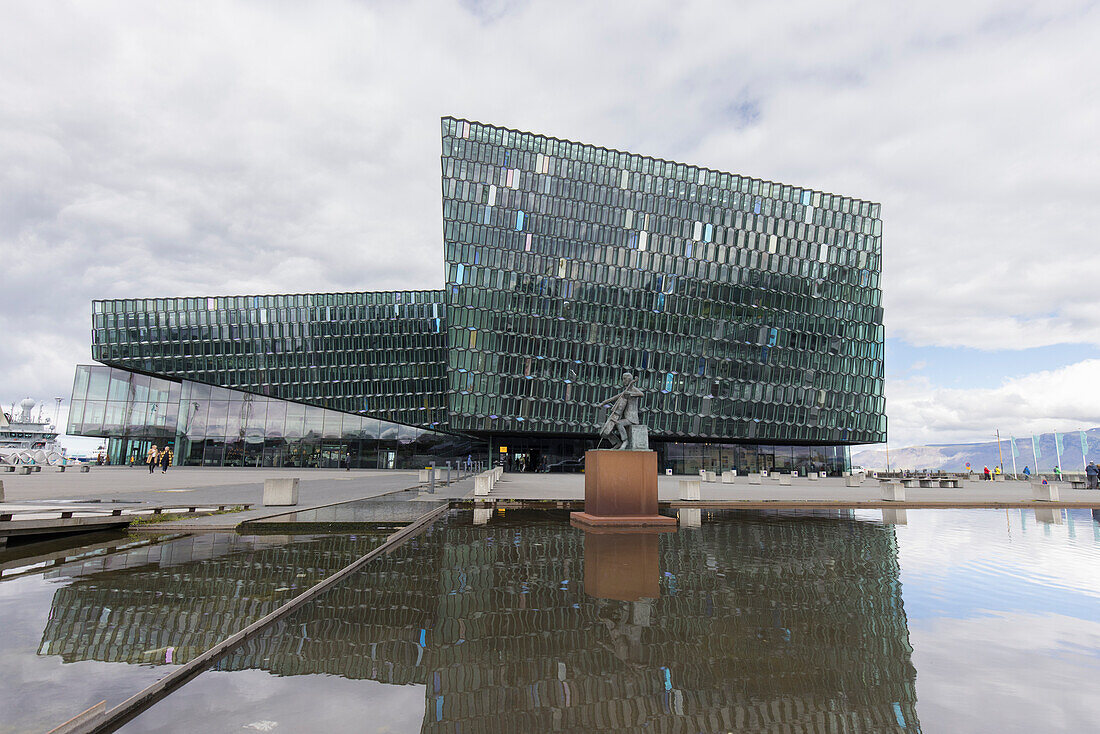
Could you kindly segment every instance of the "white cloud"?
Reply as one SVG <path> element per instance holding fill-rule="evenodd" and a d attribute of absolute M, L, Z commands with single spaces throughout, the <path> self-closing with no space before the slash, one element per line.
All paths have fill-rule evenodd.
<path fill-rule="evenodd" d="M 914 446 L 932 443 L 988 442 L 997 428 L 1006 439 L 1009 435 L 1025 436 L 1053 431 L 1068 431 L 1100 425 L 1100 392 L 1095 388 L 1100 382 L 1100 360 L 1092 359 L 1072 364 L 1056 370 L 1043 371 L 1005 380 L 996 387 L 984 389 L 951 389 L 937 386 L 924 376 L 893 380 L 887 384 L 887 409 L 889 417 L 889 438 L 892 446 Z"/>
<path fill-rule="evenodd" d="M 66 392 L 75 362 L 86 361 L 91 298 L 439 287 L 442 281 L 437 117 L 454 114 L 882 201 L 885 221 L 885 302 L 889 333 L 913 343 L 1011 348 L 1063 342 L 1100 342 L 1100 302 L 1093 274 L 1100 271 L 1096 130 L 1100 125 L 1091 49 L 1100 30 L 1100 10 L 1084 0 L 1046 3 L 994 0 L 897 5 L 869 2 L 772 4 L 519 2 L 328 3 L 315 7 L 242 1 L 211 4 L 168 2 L 6 3 L 4 40 L 0 53 L 0 256 L 6 293 L 0 310 L 5 390 L 44 396 Z"/>

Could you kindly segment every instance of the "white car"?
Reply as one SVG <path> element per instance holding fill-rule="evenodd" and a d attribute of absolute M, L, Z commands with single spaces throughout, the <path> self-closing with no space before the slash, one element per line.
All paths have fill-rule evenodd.
<path fill-rule="evenodd" d="M 858 474 L 861 475 L 866 475 L 867 471 L 864 467 L 860 466 L 851 466 L 851 473 L 854 475 Z"/>

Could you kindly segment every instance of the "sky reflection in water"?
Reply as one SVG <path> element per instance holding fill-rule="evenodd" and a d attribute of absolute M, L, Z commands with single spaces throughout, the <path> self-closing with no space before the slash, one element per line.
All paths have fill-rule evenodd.
<path fill-rule="evenodd" d="M 1087 511 L 1062 512 L 1060 524 L 1038 523 L 1032 511 L 908 511 L 906 525 L 883 524 L 881 513 L 861 512 L 849 517 L 754 513 L 704 513 L 702 528 L 610 541 L 570 527 L 564 515 L 507 512 L 478 527 L 464 512 L 379 560 L 228 656 L 218 665 L 129 724 L 123 731 L 177 731 L 184 718 L 190 730 L 439 732 L 524 731 L 726 731 L 819 730 L 826 725 L 854 731 L 1092 731 L 1100 717 L 1096 680 L 1100 665 L 1100 526 Z M 171 646 L 173 667 L 248 623 L 284 596 L 288 583 L 329 573 L 374 541 L 273 537 L 225 548 L 224 555 L 170 564 L 123 561 L 125 552 L 103 567 L 0 582 L 0 624 L 16 619 L 27 630 L 0 638 L 0 660 L 5 661 L 24 725 L 34 702 L 64 693 L 70 702 L 118 701 L 169 671 L 163 652 Z M 32 626 L 41 637 L 28 646 Z"/>

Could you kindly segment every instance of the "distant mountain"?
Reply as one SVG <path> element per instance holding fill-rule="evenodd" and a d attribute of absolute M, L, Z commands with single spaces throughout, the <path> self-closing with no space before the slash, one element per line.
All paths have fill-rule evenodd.
<path fill-rule="evenodd" d="M 889 466 L 893 469 L 938 469 L 948 471 L 965 471 L 967 461 L 975 472 L 980 472 L 984 466 L 995 467 L 1000 461 L 996 439 L 985 443 L 929 445 L 891 449 L 889 453 Z M 1068 472 L 1081 472 L 1083 467 L 1080 431 L 1061 433 L 1063 444 L 1061 468 Z M 886 469 L 887 457 L 884 447 L 852 452 L 852 464 L 875 470 Z M 1038 466 L 1041 471 L 1051 471 L 1057 462 L 1054 433 L 1039 435 L 1038 452 Z M 1026 464 L 1034 474 L 1037 469 L 1032 447 L 1032 437 L 1016 437 L 1016 469 L 1021 472 Z M 1100 462 L 1100 428 L 1085 430 L 1088 451 L 1086 459 Z M 1006 435 L 1001 442 L 1005 471 L 1011 472 L 1013 463 L 1010 440 Z"/>

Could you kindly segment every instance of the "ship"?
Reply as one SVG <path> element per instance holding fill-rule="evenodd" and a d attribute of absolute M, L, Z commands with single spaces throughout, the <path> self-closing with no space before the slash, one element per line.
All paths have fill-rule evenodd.
<path fill-rule="evenodd" d="M 68 462 L 64 449 L 57 443 L 58 431 L 50 421 L 44 418 L 40 409 L 38 416 L 34 416 L 35 400 L 26 397 L 19 405 L 21 413 L 17 416 L 14 404 L 9 413 L 0 412 L 0 465 L 62 465 Z"/>

